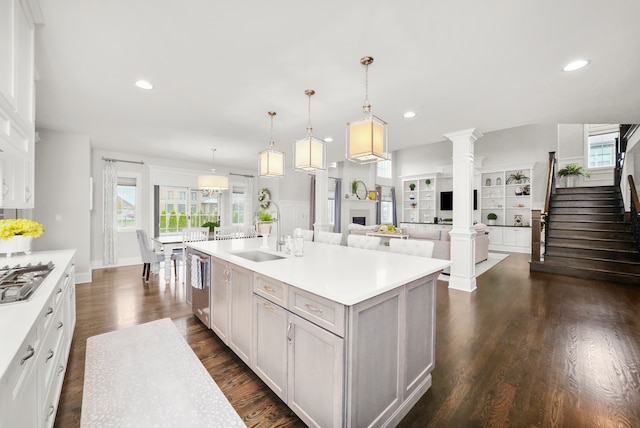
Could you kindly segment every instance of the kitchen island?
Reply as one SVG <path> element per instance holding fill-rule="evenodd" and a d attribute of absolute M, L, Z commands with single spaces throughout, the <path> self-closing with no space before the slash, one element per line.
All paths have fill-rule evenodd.
<path fill-rule="evenodd" d="M 270 249 L 260 249 L 261 238 L 193 243 L 188 247 L 210 256 L 210 327 L 308 426 L 339 427 L 395 426 L 430 387 L 435 353 L 435 287 L 438 274 L 451 263 L 447 260 L 431 259 L 305 241 L 304 257 L 285 256 Z M 252 261 L 262 257 L 265 253 L 274 256 L 274 260 Z"/>

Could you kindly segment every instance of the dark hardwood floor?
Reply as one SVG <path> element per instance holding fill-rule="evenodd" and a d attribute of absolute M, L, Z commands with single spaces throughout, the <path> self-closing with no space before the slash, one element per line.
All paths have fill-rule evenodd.
<path fill-rule="evenodd" d="M 433 375 L 433 385 L 399 425 L 407 427 L 640 427 L 640 286 L 628 286 L 540 273 L 529 273 L 528 255 L 513 254 L 476 280 L 478 288 L 473 294 L 448 289 L 446 282 L 438 282 L 436 366 Z M 295 427 L 304 425 L 217 337 L 194 318 L 184 300 L 182 289 L 156 275 L 146 285 L 141 278 L 142 266 L 94 270 L 92 283 L 77 285 L 77 324 L 55 427 L 79 427 L 82 400 L 85 342 L 90 336 L 166 317 L 171 317 L 248 427 Z"/>

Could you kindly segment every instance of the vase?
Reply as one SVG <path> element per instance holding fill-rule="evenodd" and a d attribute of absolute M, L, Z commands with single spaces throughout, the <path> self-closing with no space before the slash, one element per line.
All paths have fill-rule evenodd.
<path fill-rule="evenodd" d="M 272 226 L 272 224 L 270 223 L 258 223 L 258 232 L 262 235 L 266 235 L 270 234 Z"/>
<path fill-rule="evenodd" d="M 5 240 L 0 238 L 0 254 L 6 254 L 7 257 L 11 257 L 13 253 L 23 252 L 26 254 L 31 254 L 31 245 L 33 238 L 32 236 L 17 235 Z"/>

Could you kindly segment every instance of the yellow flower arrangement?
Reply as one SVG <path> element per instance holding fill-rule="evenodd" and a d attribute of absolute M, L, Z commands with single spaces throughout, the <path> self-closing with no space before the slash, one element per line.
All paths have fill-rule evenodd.
<path fill-rule="evenodd" d="M 395 232 L 396 229 L 394 225 L 390 224 L 382 224 L 378 226 L 378 232 L 387 233 L 391 233 Z"/>
<path fill-rule="evenodd" d="M 6 240 L 17 235 L 30 236 L 34 238 L 40 237 L 44 231 L 43 225 L 32 220 L 26 219 L 8 219 L 4 220 L 0 220 L 0 238 Z"/>

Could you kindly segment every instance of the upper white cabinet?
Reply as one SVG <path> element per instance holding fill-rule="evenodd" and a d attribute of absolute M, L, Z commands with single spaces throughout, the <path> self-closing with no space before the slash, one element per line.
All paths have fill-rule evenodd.
<path fill-rule="evenodd" d="M 34 177 L 33 173 L 35 132 L 34 112 L 34 23 L 32 11 L 38 8 L 36 0 L 0 0 L 0 160 L 2 160 L 2 208 L 33 208 L 34 204 L 33 191 Z"/>

